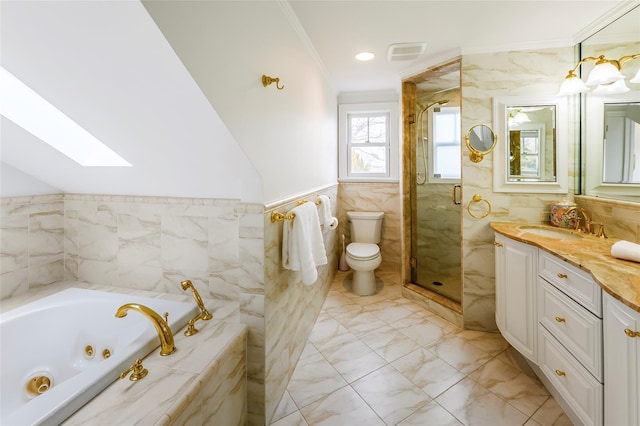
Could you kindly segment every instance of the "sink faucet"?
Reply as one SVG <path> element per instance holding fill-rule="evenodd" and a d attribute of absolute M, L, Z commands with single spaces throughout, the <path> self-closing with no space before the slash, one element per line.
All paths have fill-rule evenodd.
<path fill-rule="evenodd" d="M 130 303 L 120 306 L 115 315 L 118 319 L 126 316 L 128 310 L 134 310 L 146 316 L 153 324 L 156 329 L 161 345 L 160 355 L 164 356 L 172 354 L 176 349 L 172 332 L 167 322 L 168 313 L 165 313 L 165 318 L 163 318 L 153 310 L 141 304 Z"/>
<path fill-rule="evenodd" d="M 583 208 L 575 206 L 573 206 L 568 209 L 567 209 L 566 213 L 567 215 L 574 211 L 579 212 L 584 218 L 584 232 L 589 234 L 593 233 L 592 232 L 591 226 L 592 222 L 589 216 L 585 210 Z"/>

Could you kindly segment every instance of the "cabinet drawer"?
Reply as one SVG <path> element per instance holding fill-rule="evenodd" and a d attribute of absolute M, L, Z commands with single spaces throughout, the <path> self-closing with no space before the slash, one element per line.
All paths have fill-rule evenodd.
<path fill-rule="evenodd" d="M 592 374 L 601 382 L 603 381 L 602 372 L 602 321 L 598 318 L 547 282 L 539 277 L 538 305 L 539 309 L 538 314 L 540 323 Z"/>
<path fill-rule="evenodd" d="M 544 327 L 540 326 L 539 333 L 539 366 L 546 377 L 571 406 L 582 422 L 586 425 L 602 425 L 603 419 L 603 386 L 577 362 L 565 348 L 557 342 L 554 338 Z"/>
<path fill-rule="evenodd" d="M 602 317 L 601 289 L 593 280 L 588 273 L 553 256 L 541 250 L 540 249 L 539 262 L 539 275 L 543 278 L 557 287 L 600 318 Z"/>

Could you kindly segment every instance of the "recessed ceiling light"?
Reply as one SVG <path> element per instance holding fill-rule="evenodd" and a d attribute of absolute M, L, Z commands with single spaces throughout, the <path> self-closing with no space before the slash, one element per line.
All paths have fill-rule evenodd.
<path fill-rule="evenodd" d="M 374 53 L 366 51 L 364 51 L 355 55 L 355 59 L 359 61 L 369 61 L 373 59 L 374 59 L 375 55 Z"/>
<path fill-rule="evenodd" d="M 0 102 L 0 114 L 13 122 L 60 152 L 83 166 L 132 166 L 129 163 L 96 138 L 57 108 L 5 69 L 0 66 L 0 93 L 2 93 L 2 102 Z"/>

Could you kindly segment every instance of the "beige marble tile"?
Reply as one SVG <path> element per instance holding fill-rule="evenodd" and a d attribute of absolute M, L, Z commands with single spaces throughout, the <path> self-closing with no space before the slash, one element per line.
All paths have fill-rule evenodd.
<path fill-rule="evenodd" d="M 447 332 L 443 328 L 421 316 L 416 314 L 411 315 L 393 323 L 390 326 L 399 331 L 422 346 L 427 346 L 440 338 Z"/>
<path fill-rule="evenodd" d="M 359 340 L 353 339 L 350 341 L 321 351 L 323 355 L 327 360 L 342 376 L 349 384 L 354 381 L 387 364 L 387 362 L 366 345 Z"/>
<path fill-rule="evenodd" d="M 301 411 L 295 411 L 287 416 L 271 424 L 271 426 L 308 426 L 308 424 L 300 412 Z"/>
<path fill-rule="evenodd" d="M 348 384 L 331 364 L 327 362 L 320 353 L 304 358 L 299 361 L 292 375 L 287 389 L 297 406 L 301 408 L 321 398 Z"/>
<path fill-rule="evenodd" d="M 435 398 L 465 377 L 465 375 L 448 364 L 431 352 L 424 348 L 420 348 L 402 357 L 390 364 L 399 371 L 432 398 Z"/>
<path fill-rule="evenodd" d="M 385 326 L 361 337 L 361 340 L 389 363 L 401 357 L 420 347 L 416 342 L 412 340 L 405 335 L 389 326 Z"/>
<path fill-rule="evenodd" d="M 438 403 L 451 413 L 464 424 L 471 426 L 502 425 L 509 426 L 519 424 L 523 424 L 528 418 L 528 416 L 519 411 L 477 383 L 470 379 L 464 379 L 436 399 L 437 404 Z"/>
<path fill-rule="evenodd" d="M 495 333 L 470 330 L 464 330 L 457 333 L 457 336 L 461 337 L 474 346 L 491 355 L 496 355 L 502 352 L 509 347 L 508 343 L 500 333 Z"/>
<path fill-rule="evenodd" d="M 557 403 L 553 397 L 549 397 L 532 416 L 532 420 L 533 420 L 541 425 L 547 426 L 568 426 L 572 425 L 572 422 Z"/>
<path fill-rule="evenodd" d="M 491 359 L 491 355 L 475 347 L 462 338 L 455 335 L 445 335 L 445 336 L 426 347 L 441 358 L 458 370 L 467 374 L 479 367 Z"/>
<path fill-rule="evenodd" d="M 272 423 L 277 421 L 299 410 L 298 408 L 293 400 L 290 395 L 286 390 L 274 414 L 272 420 L 271 418 Z"/>
<path fill-rule="evenodd" d="M 374 410 L 387 424 L 394 424 L 406 418 L 416 410 L 430 402 L 431 398 L 415 385 L 391 366 L 388 365 L 376 371 L 353 383 L 352 386 L 355 390 Z"/>
<path fill-rule="evenodd" d="M 301 412 L 310 425 L 326 426 L 345 425 L 355 426 L 382 425 L 386 425 L 361 397 L 350 387 L 346 386 L 302 408 Z"/>
<path fill-rule="evenodd" d="M 397 425 L 402 426 L 423 426 L 427 425 L 452 426 L 463 425 L 456 418 L 434 401 L 432 401 L 415 412 Z"/>
<path fill-rule="evenodd" d="M 469 375 L 469 377 L 525 414 L 530 416 L 548 399 L 549 394 L 545 387 L 539 380 L 529 377 L 518 369 L 513 367 L 498 359 L 494 358 Z"/>

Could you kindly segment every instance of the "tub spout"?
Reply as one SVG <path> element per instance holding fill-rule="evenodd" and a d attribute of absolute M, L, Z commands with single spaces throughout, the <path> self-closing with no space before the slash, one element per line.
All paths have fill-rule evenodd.
<path fill-rule="evenodd" d="M 161 345 L 160 355 L 164 356 L 172 354 L 176 349 L 172 332 L 167 321 L 168 313 L 165 313 L 165 317 L 164 319 L 153 310 L 141 304 L 130 303 L 120 306 L 115 315 L 116 317 L 121 318 L 126 316 L 128 310 L 133 310 L 139 312 L 150 320 L 156 329 Z"/>

